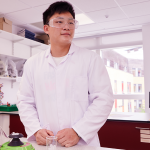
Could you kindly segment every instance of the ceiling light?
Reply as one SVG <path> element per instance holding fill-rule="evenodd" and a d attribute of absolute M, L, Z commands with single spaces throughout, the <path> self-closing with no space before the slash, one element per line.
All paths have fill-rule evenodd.
<path fill-rule="evenodd" d="M 94 21 L 93 21 L 88 17 L 84 14 L 77 14 L 75 17 L 75 18 L 79 23 L 79 25 L 82 25 L 94 23 Z"/>

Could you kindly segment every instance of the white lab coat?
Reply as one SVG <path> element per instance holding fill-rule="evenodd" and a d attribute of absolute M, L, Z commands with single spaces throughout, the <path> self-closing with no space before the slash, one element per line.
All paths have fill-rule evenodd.
<path fill-rule="evenodd" d="M 113 103 L 113 97 L 112 90 L 109 77 L 105 67 L 101 58 L 95 53 L 86 49 L 78 47 L 72 43 L 69 52 L 57 67 L 54 62 L 49 49 L 41 52 L 29 58 L 25 64 L 24 71 L 22 79 L 19 90 L 17 94 L 18 100 L 17 106 L 19 110 L 19 113 L 21 120 L 25 127 L 26 132 L 28 136 L 28 140 L 35 140 L 34 133 L 40 129 L 45 128 L 51 130 L 56 135 L 58 131 L 67 128 L 73 128 L 78 134 L 81 138 L 78 143 L 79 145 L 100 146 L 98 135 L 97 133 L 101 127 L 102 127 L 111 111 Z"/>

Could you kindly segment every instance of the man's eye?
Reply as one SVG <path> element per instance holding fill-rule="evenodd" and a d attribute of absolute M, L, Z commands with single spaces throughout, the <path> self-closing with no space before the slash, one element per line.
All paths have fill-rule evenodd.
<path fill-rule="evenodd" d="M 62 21 L 58 21 L 55 23 L 62 23 Z"/>
<path fill-rule="evenodd" d="M 69 24 L 75 24 L 73 22 L 69 22 Z"/>

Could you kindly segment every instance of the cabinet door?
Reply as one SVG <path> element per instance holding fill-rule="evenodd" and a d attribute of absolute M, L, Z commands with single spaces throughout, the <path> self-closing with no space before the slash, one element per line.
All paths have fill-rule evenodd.
<path fill-rule="evenodd" d="M 9 114 L 4 114 L 0 113 L 0 127 L 2 127 L 2 128 L 7 135 L 11 134 L 9 133 L 9 129 L 10 119 Z"/>
<path fill-rule="evenodd" d="M 121 121 L 109 121 L 109 119 L 99 131 L 98 133 L 100 141 L 102 147 L 115 148 L 119 149 L 134 150 L 146 150 L 150 149 L 150 143 L 144 143 L 140 142 L 140 130 L 135 128 L 135 127 L 148 128 L 150 127 L 150 123 L 139 122 Z"/>
<path fill-rule="evenodd" d="M 25 59 L 28 59 L 30 56 L 30 46 L 24 45 L 19 43 L 15 43 L 14 46 L 14 56 L 17 57 Z"/>
<path fill-rule="evenodd" d="M 0 54 L 7 55 L 12 55 L 12 42 L 11 41 L 0 38 Z"/>
<path fill-rule="evenodd" d="M 23 137 L 27 137 L 24 126 L 22 123 L 18 114 L 10 114 L 10 133 L 14 132 L 17 133 L 21 133 L 25 136 Z"/>

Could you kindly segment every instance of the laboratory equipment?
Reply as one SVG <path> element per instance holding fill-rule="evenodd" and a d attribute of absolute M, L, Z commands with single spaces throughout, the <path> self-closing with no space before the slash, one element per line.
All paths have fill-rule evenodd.
<path fill-rule="evenodd" d="M 5 144 L 0 143 L 0 150 L 7 150 L 5 149 L 10 150 L 35 150 L 33 146 L 29 143 L 28 142 L 24 142 L 20 141 L 19 137 L 20 138 L 23 137 L 23 134 L 19 133 L 14 133 L 14 132 L 8 136 L 6 135 L 4 131 L 3 131 L 1 127 L 0 128 L 0 142 L 1 142 L 5 141 L 2 139 L 7 138 L 7 141 L 9 142 L 3 143 Z M 6 139 L 5 140 L 6 142 Z M 11 139 L 13 140 L 10 140 Z"/>
<path fill-rule="evenodd" d="M 56 150 L 57 144 L 57 137 L 55 136 L 49 136 L 47 137 L 46 138 L 46 150 Z"/>

